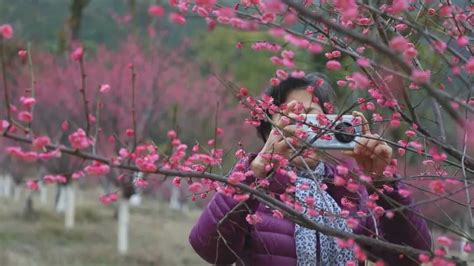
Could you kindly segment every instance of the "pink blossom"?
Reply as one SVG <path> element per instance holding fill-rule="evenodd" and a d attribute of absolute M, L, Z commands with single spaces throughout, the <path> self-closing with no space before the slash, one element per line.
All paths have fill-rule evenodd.
<path fill-rule="evenodd" d="M 193 193 L 197 193 L 201 191 L 203 187 L 202 183 L 198 182 L 193 182 L 190 186 L 189 184 L 188 190 Z"/>
<path fill-rule="evenodd" d="M 434 180 L 429 183 L 430 190 L 434 193 L 439 194 L 444 194 L 445 192 L 445 185 L 443 181 L 441 180 Z"/>
<path fill-rule="evenodd" d="M 435 51 L 437 51 L 439 53 L 443 53 L 447 47 L 447 44 L 444 42 L 440 40 L 435 40 L 434 42 L 433 40 L 433 44 Z"/>
<path fill-rule="evenodd" d="M 75 61 L 83 60 L 82 59 L 84 54 L 84 50 L 82 46 L 81 46 L 77 48 L 70 54 L 70 58 Z"/>
<path fill-rule="evenodd" d="M 11 25 L 9 24 L 2 24 L 4 25 L 0 25 L 0 33 L 1 37 L 5 39 L 9 39 L 13 37 L 13 29 Z"/>
<path fill-rule="evenodd" d="M 180 186 L 181 188 L 181 178 L 177 176 L 176 178 L 175 176 L 172 180 L 172 183 L 174 186 L 179 188 Z"/>
<path fill-rule="evenodd" d="M 68 139 L 71 144 L 72 147 L 76 149 L 84 149 L 88 147 L 92 144 L 92 140 L 91 140 L 87 137 L 85 132 L 83 129 L 79 128 L 78 130 L 70 135 L 69 135 Z"/>
<path fill-rule="evenodd" d="M 400 32 L 401 32 L 408 28 L 408 27 L 407 25 L 403 23 L 398 23 L 400 24 L 395 25 L 395 29 Z"/>
<path fill-rule="evenodd" d="M 45 160 L 53 158 L 59 158 L 61 157 L 61 153 L 59 149 L 57 149 L 55 150 L 43 153 L 40 153 L 39 156 L 40 159 L 44 159 Z"/>
<path fill-rule="evenodd" d="M 47 136 L 41 136 L 36 138 L 35 138 L 32 143 L 33 147 L 36 149 L 40 150 L 44 148 L 47 145 L 51 143 L 50 138 Z"/>
<path fill-rule="evenodd" d="M 300 70 L 294 70 L 296 71 L 292 71 L 291 76 L 295 78 L 301 78 L 305 76 L 305 72 Z"/>
<path fill-rule="evenodd" d="M 419 261 L 423 263 L 427 263 L 430 262 L 430 256 L 428 254 L 422 253 L 418 256 Z"/>
<path fill-rule="evenodd" d="M 114 192 L 112 193 L 103 195 L 99 197 L 99 199 L 104 205 L 108 205 L 112 203 L 117 201 L 118 200 L 118 196 L 116 192 Z"/>
<path fill-rule="evenodd" d="M 10 123 L 6 120 L 1 120 L 1 125 L 2 129 L 5 129 L 9 127 Z"/>
<path fill-rule="evenodd" d="M 69 124 L 67 120 L 64 120 L 61 124 L 61 128 L 64 132 L 65 131 L 69 129 Z"/>
<path fill-rule="evenodd" d="M 452 245 L 453 243 L 452 239 L 448 238 L 450 237 L 444 236 L 438 236 L 436 240 L 437 244 L 448 247 Z"/>
<path fill-rule="evenodd" d="M 467 242 L 463 245 L 463 251 L 467 253 L 471 253 L 472 251 L 472 247 L 471 243 Z"/>
<path fill-rule="evenodd" d="M 250 196 L 249 194 L 235 194 L 233 197 L 233 199 L 239 202 L 242 202 L 248 200 Z"/>
<path fill-rule="evenodd" d="M 271 86 L 275 86 L 274 87 L 279 85 L 280 84 L 280 80 L 277 78 L 271 78 L 269 84 L 270 82 Z"/>
<path fill-rule="evenodd" d="M 129 138 L 134 136 L 134 134 L 135 134 L 133 129 L 126 129 L 125 134 L 128 138 L 129 136 Z"/>
<path fill-rule="evenodd" d="M 384 208 L 380 206 L 376 206 L 373 210 L 375 215 L 379 217 L 381 217 L 384 213 L 385 212 Z"/>
<path fill-rule="evenodd" d="M 368 67 L 370 66 L 370 62 L 369 59 L 362 57 L 361 57 L 356 60 L 357 64 L 363 67 Z"/>
<path fill-rule="evenodd" d="M 158 16 L 156 17 L 163 16 L 165 12 L 165 11 L 163 7 L 159 5 L 150 5 L 148 9 L 148 14 L 151 16 Z"/>
<path fill-rule="evenodd" d="M 414 69 L 412 72 L 411 78 L 414 82 L 418 84 L 427 83 L 429 82 L 431 74 L 431 71 L 427 70 L 428 71 L 417 70 L 419 69 Z"/>
<path fill-rule="evenodd" d="M 72 174 L 72 178 L 73 180 L 77 180 L 84 176 L 84 172 L 82 171 L 76 171 L 78 172 L 75 172 Z"/>
<path fill-rule="evenodd" d="M 282 212 L 278 210 L 272 210 L 272 216 L 277 218 L 278 219 L 283 219 L 284 216 Z"/>
<path fill-rule="evenodd" d="M 67 178 L 65 176 L 61 175 L 47 175 L 43 177 L 43 181 L 47 184 L 57 183 L 61 183 L 63 184 L 67 182 Z"/>
<path fill-rule="evenodd" d="M 349 173 L 349 169 L 345 166 L 341 165 L 337 165 L 336 168 L 337 173 L 340 175 L 344 176 L 348 174 Z"/>
<path fill-rule="evenodd" d="M 246 216 L 246 220 L 249 224 L 254 225 L 262 222 L 263 220 L 263 218 L 257 214 L 249 214 Z"/>
<path fill-rule="evenodd" d="M 392 4 L 387 12 L 388 11 L 391 13 L 395 13 L 393 14 L 399 13 L 405 10 L 409 7 L 409 4 L 407 0 L 394 0 L 393 2 L 392 0 Z"/>
<path fill-rule="evenodd" d="M 351 217 L 346 220 L 347 224 L 348 227 L 352 229 L 358 228 L 357 227 L 359 224 L 358 220 L 354 218 Z"/>
<path fill-rule="evenodd" d="M 412 138 L 412 137 L 416 136 L 416 132 L 412 130 L 407 130 L 406 132 L 405 130 L 405 135 L 408 137 Z"/>
<path fill-rule="evenodd" d="M 35 180 L 28 180 L 26 183 L 26 187 L 31 190 L 36 191 L 40 190 L 39 189 L 39 186 L 37 181 Z"/>
<path fill-rule="evenodd" d="M 179 25 L 183 25 L 187 22 L 186 21 L 185 17 L 178 13 L 174 12 L 173 12 L 169 14 L 169 18 L 171 22 Z"/>
<path fill-rule="evenodd" d="M 146 180 L 142 178 L 136 178 L 134 182 L 136 187 L 144 189 L 144 188 L 148 187 L 148 183 L 147 180 Z"/>
<path fill-rule="evenodd" d="M 279 79 L 284 80 L 286 80 L 288 77 L 288 73 L 286 71 L 279 69 L 277 70 L 276 71 L 276 75 Z"/>
<path fill-rule="evenodd" d="M 458 46 L 462 47 L 466 46 L 469 42 L 469 39 L 465 36 L 460 36 L 457 40 L 457 42 Z"/>
<path fill-rule="evenodd" d="M 474 57 L 470 57 L 469 59 L 464 66 L 465 71 L 469 74 L 474 74 Z"/>
<path fill-rule="evenodd" d="M 397 37 L 392 38 L 389 43 L 390 48 L 391 48 L 397 51 L 402 52 L 408 48 L 409 43 L 404 37 L 400 36 L 395 36 Z"/>
<path fill-rule="evenodd" d="M 110 166 L 106 164 L 102 163 L 98 161 L 93 161 L 92 164 L 84 168 L 84 170 L 88 175 L 95 176 L 103 176 L 107 175 L 110 171 Z"/>
<path fill-rule="evenodd" d="M 13 156 L 19 156 L 22 152 L 23 154 L 22 148 L 18 146 L 11 146 L 6 148 L 7 153 Z"/>
<path fill-rule="evenodd" d="M 352 74 L 352 78 L 355 84 L 355 88 L 364 89 L 368 87 L 370 83 L 370 81 L 367 77 L 367 76 L 358 72 Z"/>
<path fill-rule="evenodd" d="M 29 123 L 30 122 L 33 120 L 33 117 L 31 113 L 27 111 L 21 111 L 18 115 L 18 119 L 23 122 Z"/>
<path fill-rule="evenodd" d="M 373 113 L 372 116 L 372 120 L 376 122 L 380 122 L 383 121 L 383 117 L 378 113 Z"/>
<path fill-rule="evenodd" d="M 107 93 L 110 89 L 110 85 L 108 84 L 103 84 L 99 87 L 101 88 L 99 89 L 101 93 Z"/>
<path fill-rule="evenodd" d="M 331 60 L 326 63 L 326 68 L 330 70 L 340 70 L 342 67 L 339 61 L 333 60 Z"/>
<path fill-rule="evenodd" d="M 444 153 L 439 153 L 437 148 L 436 147 L 432 147 L 429 152 L 431 156 L 432 156 L 434 161 L 439 161 L 437 162 L 443 161 L 447 159 L 447 155 Z"/>
<path fill-rule="evenodd" d="M 405 189 L 399 189 L 398 191 L 399 195 L 405 198 L 409 197 L 411 194 L 411 192 L 409 190 Z"/>
<path fill-rule="evenodd" d="M 233 172 L 228 178 L 228 182 L 231 184 L 235 185 L 246 179 L 246 176 L 241 172 Z"/>
<path fill-rule="evenodd" d="M 260 19 L 263 24 L 271 23 L 271 22 L 275 21 L 276 17 L 277 16 L 273 13 L 266 13 L 262 15 Z"/>
<path fill-rule="evenodd" d="M 177 135 L 176 131 L 172 130 L 171 130 L 167 132 L 167 137 L 170 139 L 174 139 L 178 136 Z"/>
<path fill-rule="evenodd" d="M 36 103 L 36 100 L 34 98 L 30 97 L 22 97 L 24 96 L 20 97 L 20 101 L 24 107 L 29 108 L 33 107 Z"/>
<path fill-rule="evenodd" d="M 312 43 L 308 45 L 308 51 L 314 54 L 321 53 L 323 49 L 321 45 L 316 43 Z"/>
<path fill-rule="evenodd" d="M 265 11 L 278 14 L 279 13 L 284 12 L 286 8 L 286 5 L 280 0 L 265 0 L 263 3 L 263 4 Z"/>
<path fill-rule="evenodd" d="M 334 185 L 337 186 L 344 186 L 346 182 L 345 179 L 338 175 L 335 175 L 333 181 Z"/>

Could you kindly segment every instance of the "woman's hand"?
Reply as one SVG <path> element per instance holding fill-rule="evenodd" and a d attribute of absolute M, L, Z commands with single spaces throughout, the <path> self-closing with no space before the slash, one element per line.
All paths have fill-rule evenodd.
<path fill-rule="evenodd" d="M 274 122 L 277 128 L 272 129 L 264 146 L 255 159 L 251 162 L 251 168 L 254 172 L 256 176 L 261 178 L 266 176 L 265 166 L 270 163 L 276 162 L 265 159 L 265 154 L 281 155 L 288 160 L 294 152 L 288 142 L 292 143 L 293 147 L 298 148 L 296 145 L 293 145 L 292 137 L 297 131 L 296 125 L 292 124 L 288 124 L 288 117 L 295 119 L 297 116 L 292 112 L 295 108 L 297 104 L 297 101 L 292 101 L 288 103 L 286 110 L 282 111 L 282 115 L 278 115 L 274 118 Z M 279 132 L 281 131 L 285 136 L 282 136 Z M 279 127 L 280 131 L 278 129 Z"/>
<path fill-rule="evenodd" d="M 360 117 L 362 121 L 362 135 L 366 137 L 359 138 L 359 143 L 355 146 L 353 151 L 344 152 L 344 154 L 353 157 L 361 168 L 366 172 L 377 176 L 381 176 L 386 166 L 390 164 L 392 157 L 393 151 L 391 147 L 384 142 L 378 134 L 372 134 L 367 120 L 363 114 L 359 112 L 355 111 L 351 115 Z"/>

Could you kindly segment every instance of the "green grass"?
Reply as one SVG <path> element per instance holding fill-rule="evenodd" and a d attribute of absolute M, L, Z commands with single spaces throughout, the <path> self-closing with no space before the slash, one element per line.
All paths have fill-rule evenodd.
<path fill-rule="evenodd" d="M 92 191 L 82 191 L 77 207 L 75 228 L 68 231 L 64 229 L 64 221 L 62 216 L 54 211 L 51 192 L 49 196 L 51 200 L 46 207 L 35 202 L 35 208 L 36 214 L 34 219 L 24 219 L 22 215 L 23 201 L 15 202 L 11 199 L 0 199 L 0 266 L 24 266 L 36 265 L 40 266 L 63 265 L 95 265 L 99 266 L 118 265 L 130 266 L 139 265 L 206 265 L 206 263 L 196 255 L 188 243 L 188 234 L 193 223 L 199 214 L 199 210 L 191 210 L 188 214 L 168 209 L 165 203 L 145 199 L 140 207 L 131 207 L 129 254 L 125 256 L 119 256 L 116 251 L 116 231 L 117 223 L 114 217 L 114 208 L 101 205 L 96 199 L 100 193 Z"/>

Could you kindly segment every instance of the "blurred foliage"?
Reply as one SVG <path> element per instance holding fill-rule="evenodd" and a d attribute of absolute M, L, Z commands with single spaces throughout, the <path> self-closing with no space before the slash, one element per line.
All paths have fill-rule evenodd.
<path fill-rule="evenodd" d="M 252 95 L 259 95 L 264 88 L 268 86 L 268 82 L 271 77 L 275 76 L 275 71 L 280 68 L 285 68 L 273 65 L 270 59 L 273 56 L 281 56 L 279 52 L 273 52 L 265 50 L 256 51 L 252 48 L 252 44 L 259 41 L 266 41 L 278 44 L 282 46 L 281 51 L 285 49 L 292 50 L 295 54 L 295 62 L 299 68 L 307 73 L 314 72 L 319 72 L 325 74 L 336 92 L 337 103 L 343 103 L 348 95 L 346 90 L 340 90 L 336 84 L 337 80 L 342 79 L 354 69 L 351 58 L 345 57 L 343 59 L 344 70 L 335 72 L 330 72 L 325 68 L 326 59 L 323 53 L 311 55 L 307 51 L 287 44 L 280 40 L 275 38 L 264 32 L 237 32 L 232 29 L 222 27 L 218 27 L 211 33 L 202 34 L 194 40 L 194 52 L 198 61 L 209 68 L 215 70 L 216 73 L 230 73 L 234 76 L 236 84 L 247 87 Z M 239 42 L 242 43 L 242 48 L 235 47 Z M 355 93 L 349 92 L 351 95 Z"/>
<path fill-rule="evenodd" d="M 93 0 L 83 9 L 79 30 L 79 37 L 82 43 L 93 49 L 101 44 L 111 48 L 117 48 L 121 42 L 132 33 L 142 36 L 147 36 L 147 27 L 152 21 L 147 12 L 149 5 L 157 2 L 153 0 L 141 0 L 137 1 L 123 0 Z M 62 50 L 61 44 L 66 37 L 65 28 L 71 18 L 71 8 L 72 0 L 0 0 L 0 15 L 2 23 L 11 23 L 15 30 L 15 39 L 29 41 L 47 50 L 56 52 Z M 155 22 L 155 28 L 161 31 L 166 40 L 167 45 L 172 46 L 180 42 L 185 37 L 191 36 L 195 33 L 205 30 L 205 23 L 201 20 L 189 18 L 187 26 L 178 26 L 169 22 L 166 15 Z M 135 18 L 126 18 L 133 13 Z"/>
<path fill-rule="evenodd" d="M 255 94 L 259 92 L 261 88 L 267 84 L 269 79 L 273 74 L 277 68 L 271 63 L 269 59 L 273 53 L 268 51 L 256 51 L 251 48 L 251 44 L 257 41 L 276 41 L 272 38 L 263 32 L 237 32 L 229 28 L 217 27 L 214 31 L 200 35 L 194 43 L 194 51 L 199 62 L 213 69 L 215 68 L 217 73 L 220 74 L 229 72 L 233 74 L 236 82 L 239 85 L 248 87 L 251 93 Z M 244 45 L 241 49 L 235 48 L 238 41 Z"/>

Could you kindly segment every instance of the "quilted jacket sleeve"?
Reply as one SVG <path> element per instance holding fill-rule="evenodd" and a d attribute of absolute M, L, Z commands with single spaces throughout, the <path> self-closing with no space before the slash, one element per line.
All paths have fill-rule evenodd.
<path fill-rule="evenodd" d="M 387 218 L 385 215 L 375 220 L 371 217 L 359 221 L 359 225 L 354 231 L 354 233 L 375 237 L 375 232 L 378 232 L 380 238 L 392 243 L 409 246 L 423 250 L 431 250 L 431 237 L 425 220 L 416 214 L 420 213 L 418 207 L 406 207 L 402 212 L 396 212 L 392 218 Z M 339 203 L 345 198 L 355 203 L 353 209 L 350 209 L 351 215 L 355 215 L 357 211 L 362 211 L 367 212 L 368 208 L 368 192 L 362 185 L 356 193 L 350 192 L 343 186 L 336 187 L 328 182 L 328 191 L 335 200 Z M 411 196 L 402 196 L 399 192 L 400 189 L 406 189 L 404 185 L 399 182 L 395 182 L 393 186 L 393 191 L 383 193 L 387 197 L 387 201 L 382 197 L 375 203 L 387 210 L 393 209 L 395 204 L 399 206 L 411 206 L 415 202 Z M 368 255 L 377 258 L 381 258 L 389 265 L 418 265 L 415 258 L 408 258 L 394 252 L 390 253 L 383 249 L 372 247 L 364 247 Z M 327 166 L 327 175 L 330 177 L 334 176 L 334 170 L 332 166 Z"/>
<path fill-rule="evenodd" d="M 247 206 L 242 206 L 235 210 L 232 209 L 237 206 L 238 202 L 223 193 L 218 192 L 213 197 L 193 227 L 190 233 L 189 238 L 190 243 L 194 249 L 203 259 L 212 264 L 230 264 L 234 263 L 242 252 L 244 247 L 245 239 L 248 235 L 249 225 L 245 219 L 250 210 L 254 211 L 258 206 L 258 201 L 251 198 L 246 201 Z M 236 171 L 246 172 L 249 168 L 250 162 L 253 156 L 250 156 L 235 165 L 231 172 Z M 256 178 L 251 176 L 245 182 L 250 183 Z"/>
<path fill-rule="evenodd" d="M 417 207 L 413 206 L 405 208 L 403 211 L 398 212 L 391 218 L 389 218 L 384 215 L 378 219 L 378 225 L 379 235 L 384 239 L 389 242 L 397 244 L 404 245 L 423 250 L 431 250 L 431 238 L 426 221 L 418 215 L 421 211 Z M 414 201 L 411 196 L 402 196 L 399 192 L 400 189 L 406 189 L 404 185 L 398 182 L 396 182 L 394 186 L 394 191 L 384 193 L 390 200 L 381 199 L 377 201 L 377 204 L 387 210 L 394 208 L 393 203 L 403 207 L 413 205 Z M 395 253 L 389 254 L 385 251 L 372 248 L 371 252 L 377 257 L 384 259 L 389 265 L 419 265 L 416 261 L 417 258 L 408 258 Z"/>

